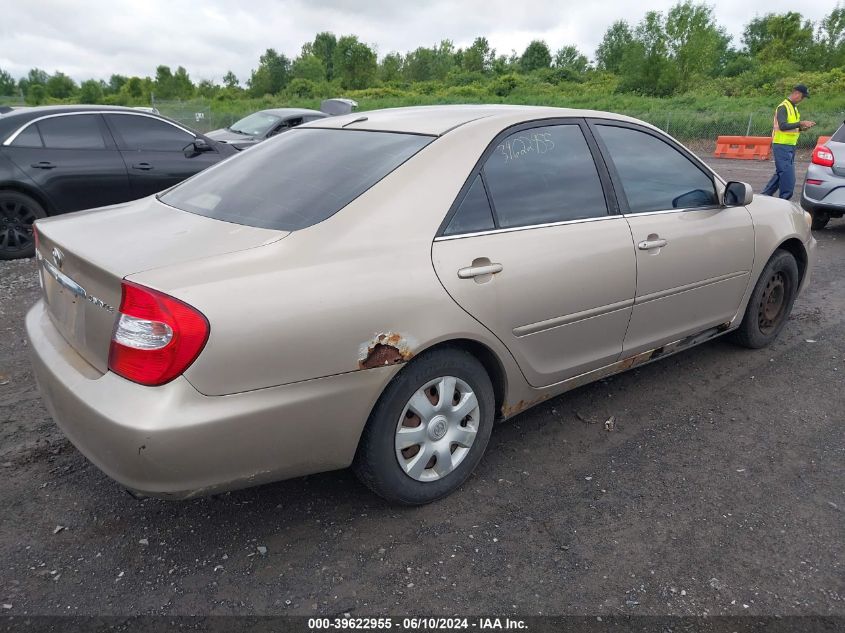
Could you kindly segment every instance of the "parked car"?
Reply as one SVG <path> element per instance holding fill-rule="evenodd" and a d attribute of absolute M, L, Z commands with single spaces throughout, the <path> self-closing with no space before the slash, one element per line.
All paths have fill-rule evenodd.
<path fill-rule="evenodd" d="M 184 498 L 352 465 L 364 483 L 388 500 L 405 504 L 427 503 L 457 489 L 481 460 L 494 423 L 566 391 L 729 333 L 742 345 L 759 349 L 779 336 L 800 290 L 808 283 L 815 250 L 809 215 L 784 199 L 756 196 L 745 182 L 726 182 L 688 150 L 655 127 L 621 115 L 579 110 L 507 106 L 445 106 L 387 110 L 332 118 L 301 126 L 207 170 L 162 194 L 111 209 L 37 221 L 38 258 L 44 294 L 25 319 L 37 378 L 49 411 L 73 443 L 103 471 L 133 491 L 169 498 Z"/>
<path fill-rule="evenodd" d="M 845 124 L 843 124 L 825 144 L 818 145 L 813 152 L 812 159 L 807 171 L 801 197 L 801 206 L 812 214 L 813 218 L 812 228 L 816 230 L 823 229 L 829 222 L 831 218 L 841 218 L 845 212 Z"/>
<path fill-rule="evenodd" d="M 208 137 L 223 143 L 227 143 L 239 150 L 249 147 L 304 123 L 324 118 L 330 115 L 316 110 L 286 108 L 278 108 L 259 111 L 251 114 L 239 120 L 226 128 L 215 130 L 208 133 Z"/>
<path fill-rule="evenodd" d="M 147 196 L 167 188 L 236 152 L 232 149 L 169 119 L 129 108 L 94 106 L 54 106 L 23 109 L 0 115 L 0 260 L 32 256 L 34 252 L 32 222 L 36 219 L 78 210 L 109 205 Z"/>

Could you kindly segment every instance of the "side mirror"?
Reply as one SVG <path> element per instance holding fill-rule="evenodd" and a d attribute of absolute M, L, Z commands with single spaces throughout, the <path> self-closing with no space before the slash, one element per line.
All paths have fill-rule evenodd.
<path fill-rule="evenodd" d="M 732 181 L 727 183 L 723 196 L 723 206 L 744 206 L 750 204 L 753 199 L 753 189 L 748 183 L 737 181 Z"/>
<path fill-rule="evenodd" d="M 184 149 L 186 156 L 193 157 L 202 153 L 214 151 L 214 149 L 204 138 L 196 137 L 194 141 L 186 146 Z"/>

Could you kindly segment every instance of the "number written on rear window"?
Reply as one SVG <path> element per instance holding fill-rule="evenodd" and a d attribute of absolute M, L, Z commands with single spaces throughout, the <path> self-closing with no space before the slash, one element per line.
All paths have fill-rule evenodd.
<path fill-rule="evenodd" d="M 619 175 L 631 213 L 712 206 L 718 204 L 713 180 L 679 151 L 667 143 L 647 133 L 628 128 L 598 124 L 597 130 Z"/>
<path fill-rule="evenodd" d="M 514 133 L 500 142 L 485 163 L 483 170 L 499 226 L 505 228 L 584 219 L 607 215 L 607 207 L 600 179 L 591 153 L 580 127 L 572 124 L 527 129 Z"/>
<path fill-rule="evenodd" d="M 107 114 L 106 118 L 115 135 L 121 150 L 138 151 L 160 151 L 181 152 L 187 146 L 195 140 L 194 136 L 166 122 L 148 116 L 129 114 Z"/>
<path fill-rule="evenodd" d="M 45 147 L 49 149 L 105 149 L 105 143 L 100 126 L 100 119 L 98 114 L 86 114 L 84 115 L 68 115 L 45 119 L 37 123 Z"/>

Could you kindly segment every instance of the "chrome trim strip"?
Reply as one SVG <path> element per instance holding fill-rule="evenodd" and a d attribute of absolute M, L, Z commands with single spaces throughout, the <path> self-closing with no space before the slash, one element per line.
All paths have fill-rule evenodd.
<path fill-rule="evenodd" d="M 635 299 L 635 305 L 637 305 L 664 298 L 671 295 L 685 292 L 747 275 L 750 271 L 740 271 L 731 273 L 693 283 L 640 296 Z"/>
<path fill-rule="evenodd" d="M 616 303 L 598 307 L 567 315 L 554 318 L 531 324 L 520 326 L 512 330 L 513 334 L 518 338 L 545 331 L 573 323 L 579 321 L 601 316 L 632 307 L 634 304 L 634 299 L 628 299 Z"/>
<path fill-rule="evenodd" d="M 726 208 L 719 205 L 710 205 L 712 206 L 696 207 L 653 211 L 641 212 L 630 212 L 622 214 L 624 217 L 632 219 L 637 217 L 657 215 L 695 211 L 720 210 Z"/>
<path fill-rule="evenodd" d="M 591 222 L 611 220 L 624 220 L 623 216 L 619 215 L 608 215 L 599 217 L 581 219 L 548 223 L 496 229 L 446 236 L 439 236 L 434 239 L 435 242 L 498 234 L 543 228 L 548 228 L 552 227 Z"/>
<path fill-rule="evenodd" d="M 166 123 L 181 130 L 195 138 L 198 138 L 195 133 L 171 121 L 141 111 L 135 112 L 131 112 L 119 110 L 86 110 L 86 111 L 58 113 L 45 115 L 31 120 L 24 124 L 3 141 L 2 146 L 9 146 L 28 126 L 47 119 L 68 116 L 103 114 L 113 114 L 135 116 L 140 116 Z"/>
<path fill-rule="evenodd" d="M 50 264 L 47 260 L 42 258 L 41 263 L 47 273 L 60 285 L 68 290 L 73 294 L 84 299 L 88 297 L 88 295 L 85 289 L 71 278 L 60 271 L 54 265 Z"/>

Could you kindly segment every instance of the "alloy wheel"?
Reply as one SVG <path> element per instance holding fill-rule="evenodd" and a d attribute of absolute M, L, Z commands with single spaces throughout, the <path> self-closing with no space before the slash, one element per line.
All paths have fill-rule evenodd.
<path fill-rule="evenodd" d="M 27 250 L 33 243 L 33 223 L 38 217 L 33 209 L 24 202 L 13 199 L 0 199 L 0 249 L 12 252 Z"/>

